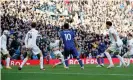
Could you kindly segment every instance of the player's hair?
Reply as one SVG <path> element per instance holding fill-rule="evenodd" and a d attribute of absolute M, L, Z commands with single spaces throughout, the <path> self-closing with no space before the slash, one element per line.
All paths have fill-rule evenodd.
<path fill-rule="evenodd" d="M 68 23 L 64 23 L 64 29 L 69 29 L 69 24 Z"/>
<path fill-rule="evenodd" d="M 34 28 L 36 27 L 36 23 L 34 22 L 32 22 L 31 27 Z"/>
<path fill-rule="evenodd" d="M 129 38 L 130 37 L 133 37 L 133 35 L 130 33 L 128 33 Z"/>
<path fill-rule="evenodd" d="M 106 21 L 106 24 L 110 26 L 112 26 L 112 22 L 110 21 Z"/>

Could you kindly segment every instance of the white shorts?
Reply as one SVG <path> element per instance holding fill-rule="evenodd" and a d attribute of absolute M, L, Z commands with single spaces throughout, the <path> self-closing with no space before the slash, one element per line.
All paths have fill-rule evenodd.
<path fill-rule="evenodd" d="M 9 54 L 9 51 L 6 49 L 2 49 L 1 51 L 3 55 Z"/>
<path fill-rule="evenodd" d="M 61 51 L 58 50 L 53 52 L 55 56 L 57 56 L 61 57 L 62 55 Z"/>
<path fill-rule="evenodd" d="M 33 54 L 33 55 L 37 55 L 37 54 L 41 53 L 41 51 L 38 46 L 32 46 L 27 48 L 31 48 L 31 50 Z"/>
<path fill-rule="evenodd" d="M 114 52 L 120 52 L 122 48 L 123 43 L 121 42 L 123 41 L 118 41 L 116 46 L 116 43 L 112 43 L 108 49 Z M 117 47 L 117 45 L 118 45 L 118 46 Z"/>
<path fill-rule="evenodd" d="M 132 54 L 133 56 L 133 48 L 129 51 L 131 56 Z"/>

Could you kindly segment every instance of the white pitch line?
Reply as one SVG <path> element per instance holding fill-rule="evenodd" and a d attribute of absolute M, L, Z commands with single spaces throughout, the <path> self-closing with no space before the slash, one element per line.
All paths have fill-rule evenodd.
<path fill-rule="evenodd" d="M 82 75 L 95 76 L 133 76 L 133 74 L 94 74 L 80 73 L 61 73 L 47 72 L 1 72 L 5 74 L 8 73 L 12 73 L 17 74 L 15 73 L 20 74 L 32 74 L 30 73 L 34 74 L 32 73 L 37 74 L 35 73 L 40 74 L 50 74 L 57 75 L 55 74 L 62 75 Z"/>

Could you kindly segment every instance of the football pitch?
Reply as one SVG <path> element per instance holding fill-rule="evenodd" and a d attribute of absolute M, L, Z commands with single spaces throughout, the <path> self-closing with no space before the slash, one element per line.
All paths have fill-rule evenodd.
<path fill-rule="evenodd" d="M 130 65 L 130 67 L 124 68 L 119 68 L 115 67 L 111 69 L 106 69 L 107 65 L 104 66 L 106 67 L 98 67 L 97 69 L 96 65 L 92 65 L 92 64 L 90 65 L 85 65 L 85 69 L 83 70 L 80 69 L 79 65 L 70 65 L 70 66 L 69 70 L 65 70 L 62 65 L 55 67 L 57 68 L 52 68 L 51 66 L 47 65 L 45 66 L 46 70 L 45 71 L 41 71 L 39 68 L 39 66 L 24 66 L 24 68 L 20 71 L 19 72 L 18 67 L 15 66 L 11 68 L 14 68 L 10 70 L 4 69 L 1 70 L 1 80 L 133 80 L 133 64 Z"/>

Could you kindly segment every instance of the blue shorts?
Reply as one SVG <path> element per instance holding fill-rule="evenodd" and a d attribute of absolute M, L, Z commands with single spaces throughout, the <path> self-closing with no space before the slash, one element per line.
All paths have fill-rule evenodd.
<path fill-rule="evenodd" d="M 70 49 L 64 49 L 64 57 L 67 58 L 71 53 L 73 56 L 74 57 L 79 57 L 79 56 L 78 52 L 76 48 L 72 48 Z"/>

